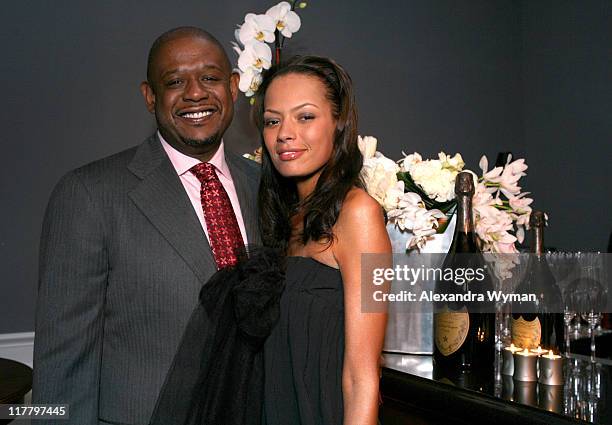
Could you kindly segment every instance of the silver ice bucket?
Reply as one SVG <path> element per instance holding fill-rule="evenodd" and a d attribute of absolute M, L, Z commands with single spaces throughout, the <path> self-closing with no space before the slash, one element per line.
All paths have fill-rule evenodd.
<path fill-rule="evenodd" d="M 433 316 L 431 312 L 423 312 L 423 303 L 411 303 L 407 306 L 403 305 L 399 307 L 396 303 L 389 303 L 389 313 L 384 346 L 384 351 L 414 354 L 433 354 Z M 419 253 L 445 253 L 449 250 L 455 227 L 455 216 L 454 214 L 444 234 L 435 234 Z M 412 235 L 409 231 L 402 232 L 391 224 L 387 224 L 387 230 L 390 237 L 394 254 L 406 253 L 406 244 Z M 418 255 L 419 251 L 415 249 L 403 255 Z M 429 256 L 432 261 L 441 261 L 441 256 Z M 438 267 L 442 264 L 430 264 L 431 267 Z"/>

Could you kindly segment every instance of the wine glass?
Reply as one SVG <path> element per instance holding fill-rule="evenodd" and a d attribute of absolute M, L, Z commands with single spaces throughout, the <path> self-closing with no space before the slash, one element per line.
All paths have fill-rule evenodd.
<path fill-rule="evenodd" d="M 576 289 L 577 282 L 572 285 L 574 279 L 579 276 L 580 270 L 578 263 L 584 254 L 580 251 L 565 251 L 547 250 L 546 256 L 550 269 L 563 295 L 564 307 L 563 315 L 565 327 L 564 335 L 566 351 L 567 355 L 570 351 L 570 342 L 572 334 L 575 339 L 579 337 L 580 329 L 580 317 L 575 307 L 577 300 L 570 300 L 570 296 Z"/>
<path fill-rule="evenodd" d="M 567 357 L 570 352 L 570 339 L 571 323 L 574 318 L 576 314 L 574 311 L 570 310 L 568 303 L 565 303 L 564 308 L 564 318 L 565 330 L 564 334 L 565 340 L 565 351 Z M 565 302 L 565 296 L 564 299 Z"/>
<path fill-rule="evenodd" d="M 605 293 L 604 288 L 600 281 L 601 268 L 599 263 L 600 255 L 594 253 L 586 256 L 584 265 L 582 268 L 582 276 L 580 288 L 586 299 L 586 308 L 580 311 L 584 311 L 584 317 L 589 325 L 589 329 L 591 357 L 591 361 L 594 362 L 596 354 L 596 328 L 599 323 L 601 317 L 600 313 L 605 306 Z"/>

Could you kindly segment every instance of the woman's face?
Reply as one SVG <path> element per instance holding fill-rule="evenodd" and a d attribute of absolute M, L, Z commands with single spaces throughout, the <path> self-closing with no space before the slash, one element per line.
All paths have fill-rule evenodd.
<path fill-rule="evenodd" d="M 272 81 L 267 90 L 264 101 L 264 124 L 263 135 L 265 144 L 275 167 L 282 176 L 299 179 L 318 178 L 324 166 L 329 160 L 332 154 L 337 122 L 332 113 L 332 105 L 327 98 L 324 84 L 317 77 L 293 73 L 278 77 Z"/>

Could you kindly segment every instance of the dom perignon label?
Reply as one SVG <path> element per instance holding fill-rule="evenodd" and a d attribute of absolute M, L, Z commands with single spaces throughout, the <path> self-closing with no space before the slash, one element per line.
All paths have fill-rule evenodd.
<path fill-rule="evenodd" d="M 537 348 L 541 343 L 541 324 L 539 319 L 537 316 L 534 320 L 528 321 L 521 316 L 517 319 L 512 319 L 512 341 L 514 345 L 523 348 Z"/>
<path fill-rule="evenodd" d="M 467 310 L 464 306 L 461 310 L 452 312 L 447 309 L 435 315 L 435 344 L 442 355 L 448 356 L 459 350 L 465 341 L 468 334 L 470 321 Z"/>

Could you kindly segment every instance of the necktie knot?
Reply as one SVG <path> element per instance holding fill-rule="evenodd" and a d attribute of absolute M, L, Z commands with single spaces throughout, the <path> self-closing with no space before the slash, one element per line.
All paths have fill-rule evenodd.
<path fill-rule="evenodd" d="M 218 178 L 215 171 L 215 167 L 209 163 L 199 163 L 188 170 L 195 175 L 198 180 L 202 183 L 208 182 L 212 180 L 217 180 Z"/>

